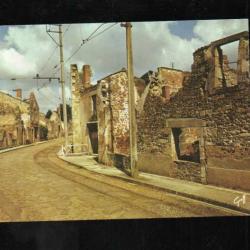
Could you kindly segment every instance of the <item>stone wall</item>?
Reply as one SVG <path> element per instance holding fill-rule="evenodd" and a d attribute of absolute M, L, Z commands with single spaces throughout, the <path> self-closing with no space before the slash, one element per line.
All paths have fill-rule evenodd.
<path fill-rule="evenodd" d="M 29 104 L 25 102 L 20 99 L 5 93 L 0 91 L 0 103 L 2 104 L 6 104 L 10 107 L 14 108 L 14 110 L 17 106 L 19 108 L 21 113 L 28 113 L 29 109 Z"/>
<path fill-rule="evenodd" d="M 8 147 L 23 144 L 30 143 L 34 141 L 39 141 L 39 107 L 36 101 L 35 95 L 32 93 L 30 94 L 29 99 L 23 100 L 20 98 L 14 97 L 6 93 L 0 92 L 0 129 L 5 137 L 6 138 L 2 138 L 2 141 L 5 141 L 4 147 Z M 0 148 L 3 144 L 0 141 Z"/>
<path fill-rule="evenodd" d="M 83 139 L 83 135 L 81 123 L 81 114 L 80 110 L 81 96 L 80 90 L 82 85 L 81 84 L 78 70 L 77 65 L 71 65 L 71 82 L 72 102 L 72 129 L 73 133 L 72 135 L 73 139 L 73 143 L 74 145 L 78 144 L 82 144 Z M 80 146 L 74 146 L 74 152 L 78 152 L 77 153 L 82 151 L 82 147 Z"/>
<path fill-rule="evenodd" d="M 46 126 L 48 130 L 48 139 L 55 139 L 61 136 L 62 134 L 63 129 L 62 129 L 60 117 L 57 111 L 53 111 L 49 119 L 46 119 L 45 122 Z"/>
<path fill-rule="evenodd" d="M 97 98 L 98 96 L 98 123 L 99 157 L 99 161 L 109 165 L 113 164 L 119 167 L 121 166 L 125 167 L 128 163 L 129 151 L 129 127 L 128 104 L 128 90 L 127 73 L 125 69 L 123 69 L 106 77 L 98 81 Z M 135 101 L 139 106 L 143 106 L 142 101 L 139 105 L 138 101 L 144 98 L 143 96 L 146 90 L 146 85 L 143 79 L 135 77 L 134 79 L 135 83 Z"/>
<path fill-rule="evenodd" d="M 128 99 L 127 76 L 126 71 L 120 71 L 100 80 L 100 88 L 107 88 L 106 92 L 102 90 L 99 91 L 101 98 L 105 103 L 101 110 L 104 114 L 103 115 L 99 114 L 99 129 L 103 131 L 102 133 L 105 132 L 103 127 L 107 127 L 109 123 L 108 130 L 111 130 L 106 137 L 107 144 L 109 144 L 110 153 L 116 154 L 127 155 L 129 154 L 129 130 L 128 107 Z M 99 138 L 103 138 L 105 136 L 99 133 Z"/>
<path fill-rule="evenodd" d="M 250 97 L 250 85 L 240 84 L 225 91 L 221 91 L 211 96 L 202 95 L 199 90 L 183 89 L 167 103 L 164 103 L 160 97 L 152 96 L 148 96 L 144 105 L 144 110 L 138 118 L 138 146 L 139 152 L 152 154 L 156 153 L 160 153 L 171 159 L 169 152 L 171 137 L 171 132 L 165 125 L 167 118 L 198 118 L 206 121 L 207 126 L 204 131 L 204 136 L 206 151 L 206 156 L 209 166 L 211 158 L 215 158 L 222 159 L 226 156 L 233 159 L 242 160 L 249 157 L 250 153 L 250 109 L 249 105 Z"/>
<path fill-rule="evenodd" d="M 150 90 L 147 96 L 142 111 L 137 113 L 138 127 L 138 135 L 139 167 L 143 170 L 153 173 L 157 173 L 161 172 L 165 175 L 195 181 L 202 182 L 204 169 L 208 173 L 211 168 L 235 169 L 239 170 L 250 171 L 250 94 L 250 89 L 249 80 L 241 82 L 234 82 L 237 78 L 238 71 L 232 73 L 232 84 L 214 86 L 212 93 L 209 91 L 211 87 L 210 83 L 210 72 L 213 70 L 209 60 L 211 59 L 211 51 L 209 46 L 205 46 L 194 53 L 194 61 L 190 78 L 177 93 L 166 103 L 160 95 L 155 95 Z M 200 128 L 202 132 L 199 138 L 200 143 L 204 145 L 204 155 L 201 155 L 201 163 L 197 163 L 189 161 L 180 161 L 175 158 L 176 151 L 172 128 L 166 126 L 166 120 L 170 118 L 179 119 L 198 119 L 205 122 L 205 127 Z M 206 179 L 210 183 L 218 183 L 214 180 L 211 180 L 215 175 L 210 174 L 210 178 Z M 233 186 L 233 175 L 232 178 L 232 183 L 222 183 L 222 185 L 229 187 Z M 238 188 L 246 189 L 248 187 L 237 183 Z M 146 160 L 149 155 L 152 160 L 149 164 Z M 156 161 L 161 158 L 164 163 Z M 155 88 L 155 83 L 151 88 Z M 152 161 L 158 163 L 154 165 Z"/>
<path fill-rule="evenodd" d="M 162 87 L 165 86 L 168 88 L 168 93 L 166 94 L 166 98 L 169 99 L 171 95 L 173 96 L 183 85 L 184 78 L 189 76 L 190 72 L 184 72 L 180 70 L 169 68 L 164 67 L 160 67 L 159 69 L 158 67 L 158 73 L 159 77 L 164 83 Z"/>
<path fill-rule="evenodd" d="M 90 131 L 91 127 L 88 127 L 90 123 L 96 123 L 95 125 L 97 128 L 97 115 L 94 109 L 94 105 L 93 96 L 96 96 L 97 92 L 97 86 L 89 84 L 91 80 L 90 78 L 91 74 L 89 65 L 84 65 L 82 68 L 82 72 L 78 72 L 77 65 L 71 65 L 71 79 L 72 101 L 72 129 L 74 149 L 74 153 L 79 153 L 84 152 L 93 153 L 92 137 L 92 132 Z M 97 135 L 97 130 L 95 135 Z"/>

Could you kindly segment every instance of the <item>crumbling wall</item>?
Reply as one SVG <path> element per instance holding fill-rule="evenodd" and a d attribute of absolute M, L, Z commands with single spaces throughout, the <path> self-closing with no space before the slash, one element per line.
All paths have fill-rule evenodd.
<path fill-rule="evenodd" d="M 150 91 L 145 100 L 143 111 L 137 115 L 138 125 L 138 137 L 139 165 L 141 169 L 146 171 L 189 180 L 202 181 L 202 167 L 204 163 L 207 171 L 215 167 L 227 169 L 236 169 L 236 164 L 238 170 L 250 171 L 250 109 L 250 87 L 249 80 L 244 82 L 237 82 L 237 85 L 226 86 L 219 88 L 215 87 L 211 94 L 209 90 L 210 82 L 210 72 L 214 70 L 209 60 L 211 59 L 211 51 L 209 46 L 198 49 L 194 54 L 194 62 L 192 66 L 191 78 L 168 102 L 164 102 L 161 97 L 153 94 Z M 166 127 L 166 119 L 173 118 L 177 119 L 188 118 L 199 119 L 204 121 L 206 125 L 203 129 L 203 134 L 200 139 L 204 141 L 204 162 L 198 163 L 185 163 L 175 162 L 173 144 L 173 134 L 170 128 Z M 233 183 L 233 176 L 231 176 L 232 183 L 222 184 L 229 187 L 231 186 L 246 189 L 250 187 L 245 184 L 245 186 L 238 181 Z M 213 183 L 214 176 L 210 175 L 209 183 Z M 151 156 L 150 166 L 146 160 Z M 183 172 L 187 173 L 187 169 L 189 170 L 188 174 L 183 174 Z M 249 68 L 245 75 L 249 74 Z M 161 162 L 157 161 L 161 158 Z M 152 161 L 156 163 L 152 165 Z M 192 165 L 192 167 L 184 167 Z"/>
<path fill-rule="evenodd" d="M 104 97 L 107 102 L 105 110 L 106 122 L 99 120 L 99 127 L 105 126 L 104 123 L 110 123 L 111 134 L 110 135 L 111 139 L 108 141 L 113 145 L 109 147 L 112 149 L 112 153 L 116 154 L 127 155 L 129 154 L 129 128 L 128 105 L 128 93 L 127 76 L 126 71 L 121 71 L 112 75 L 111 75 L 106 78 L 102 79 L 100 85 L 107 86 L 108 90 L 108 97 L 106 92 L 101 94 L 103 100 Z M 102 119 L 105 119 L 104 116 L 98 116 Z"/>
<path fill-rule="evenodd" d="M 81 77 L 78 71 L 77 65 L 71 65 L 71 77 L 72 99 L 72 129 L 74 149 L 74 153 L 80 153 L 86 151 L 86 148 L 88 148 L 88 153 L 93 153 L 93 147 L 91 139 L 90 131 L 88 126 L 90 122 L 94 122 L 97 128 L 97 119 L 96 115 L 93 110 L 94 106 L 92 96 L 96 95 L 96 86 L 90 84 L 91 80 L 90 78 L 91 76 L 90 66 L 85 64 L 82 68 Z"/>
<path fill-rule="evenodd" d="M 80 81 L 77 65 L 71 65 L 71 82 L 72 102 L 72 136 L 74 147 L 74 152 L 78 153 L 82 152 L 82 148 L 81 144 L 83 143 L 83 131 L 81 117 L 81 92 L 80 92 L 82 85 Z"/>
<path fill-rule="evenodd" d="M 98 133 L 99 145 L 99 161 L 109 165 L 115 165 L 118 167 L 126 168 L 130 152 L 129 151 L 129 127 L 128 104 L 128 86 L 126 69 L 123 69 L 106 77 L 98 82 L 97 96 L 98 104 L 98 117 L 99 129 Z M 137 104 L 137 109 L 143 106 L 143 103 L 138 103 L 143 97 L 147 88 L 144 80 L 136 77 L 134 78 L 135 84 L 135 101 Z"/>
<path fill-rule="evenodd" d="M 61 120 L 59 115 L 58 112 L 54 111 L 53 111 L 51 116 L 50 117 L 46 122 L 46 126 L 48 129 L 48 139 L 53 139 L 57 138 L 61 135 L 62 131 L 61 124 Z"/>
<path fill-rule="evenodd" d="M 138 149 L 141 154 L 160 154 L 166 157 L 164 166 L 167 170 L 167 165 L 172 161 L 170 141 L 171 141 L 171 131 L 165 126 L 166 118 L 198 118 L 206 121 L 207 125 L 204 136 L 206 151 L 206 157 L 208 161 L 208 165 L 215 162 L 215 158 L 223 160 L 225 156 L 237 160 L 241 160 L 249 157 L 250 151 L 250 146 L 249 142 L 250 134 L 250 120 L 249 93 L 250 89 L 249 84 L 240 84 L 224 91 L 220 91 L 212 96 L 206 96 L 203 92 L 198 89 L 184 89 L 180 91 L 171 99 L 169 103 L 164 103 L 160 97 L 149 94 L 146 99 L 143 112 L 138 116 Z M 142 164 L 147 163 L 143 160 Z M 150 167 L 153 169 L 153 165 Z"/>
<path fill-rule="evenodd" d="M 238 57 L 237 68 L 238 82 L 248 82 L 249 80 L 249 41 L 249 37 L 241 37 L 239 41 L 238 52 Z"/>
<path fill-rule="evenodd" d="M 97 94 L 97 109 L 98 131 L 98 161 L 105 164 L 106 165 L 112 165 L 112 163 L 110 155 L 113 151 L 112 130 L 111 109 L 109 96 L 110 92 L 110 85 L 108 80 L 107 79 L 103 79 L 98 83 Z"/>
<path fill-rule="evenodd" d="M 159 79 L 165 83 L 161 87 L 166 86 L 167 88 L 167 92 L 165 95 L 167 99 L 168 99 L 176 93 L 183 85 L 184 79 L 187 80 L 186 78 L 189 76 L 190 72 L 184 72 L 180 70 L 169 68 L 163 67 L 159 67 L 158 70 Z"/>
<path fill-rule="evenodd" d="M 237 85 L 238 80 L 237 77 L 237 70 L 234 69 L 229 66 L 229 61 L 227 55 L 223 55 L 223 68 L 225 79 L 226 84 L 228 87 L 232 86 Z"/>
<path fill-rule="evenodd" d="M 19 108 L 17 107 L 13 107 L 13 106 L 6 103 L 0 102 L 0 128 L 2 137 L 1 139 L 0 148 L 3 148 L 13 146 L 17 144 L 17 129 L 21 127 L 22 127 L 21 118 L 21 113 Z"/>
<path fill-rule="evenodd" d="M 28 141 L 30 137 L 28 131 L 32 125 L 30 121 L 32 110 L 30 110 L 30 104 L 23 101 L 19 98 L 14 97 L 0 91 L 0 129 L 6 132 L 2 132 L 7 139 L 5 139 L 5 147 L 9 147 L 13 146 L 27 143 L 32 142 L 32 140 Z"/>
<path fill-rule="evenodd" d="M 28 112 L 29 110 L 29 104 L 25 102 L 18 98 L 11 96 L 8 94 L 4 93 L 0 91 L 0 103 L 4 103 L 11 107 L 15 109 L 18 106 L 20 110 L 21 113 L 30 113 Z"/>

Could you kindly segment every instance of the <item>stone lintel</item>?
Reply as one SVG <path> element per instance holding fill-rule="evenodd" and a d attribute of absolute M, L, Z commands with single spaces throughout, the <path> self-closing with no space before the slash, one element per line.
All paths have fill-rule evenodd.
<path fill-rule="evenodd" d="M 201 119 L 191 118 L 170 118 L 172 119 L 167 119 L 166 124 L 167 127 L 172 128 L 182 128 L 199 127 L 205 127 L 207 122 Z"/>
<path fill-rule="evenodd" d="M 243 37 L 248 39 L 249 35 L 249 32 L 245 31 L 244 32 L 238 33 L 221 39 L 215 41 L 211 43 L 211 46 L 214 47 L 220 46 L 224 45 L 228 43 L 231 43 L 238 40 Z"/>

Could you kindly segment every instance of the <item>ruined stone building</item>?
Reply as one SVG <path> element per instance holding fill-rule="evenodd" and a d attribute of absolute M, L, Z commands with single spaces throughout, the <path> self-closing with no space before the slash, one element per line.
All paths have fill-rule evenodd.
<path fill-rule="evenodd" d="M 39 107 L 33 92 L 31 92 L 28 99 L 22 99 L 22 93 L 21 89 L 16 89 L 16 97 L 10 95 L 0 91 L 0 148 L 12 147 L 18 145 L 31 143 L 39 140 Z"/>
<path fill-rule="evenodd" d="M 57 110 L 51 112 L 50 116 L 48 116 L 40 112 L 39 116 L 40 140 L 46 140 L 55 139 L 63 136 L 64 134 L 63 123 L 61 120 L 60 115 L 60 111 L 58 107 Z"/>
<path fill-rule="evenodd" d="M 40 112 L 39 113 L 39 136 L 40 140 L 47 140 L 48 138 L 47 120 L 44 113 Z"/>
<path fill-rule="evenodd" d="M 91 74 L 89 65 L 84 65 L 81 73 L 79 73 L 76 65 L 71 65 L 71 72 L 72 94 L 72 124 L 74 151 L 77 152 L 81 152 L 85 150 L 89 153 L 98 154 L 99 161 L 108 165 L 112 165 L 114 161 L 122 156 L 128 156 L 129 148 L 129 134 L 128 111 L 128 99 L 127 76 L 126 70 L 123 69 L 99 80 L 96 85 L 91 85 L 90 80 Z M 135 81 L 138 87 L 137 98 L 138 99 L 140 92 L 145 88 L 143 80 L 135 78 Z"/>
<path fill-rule="evenodd" d="M 224 186 L 233 188 L 250 189 L 250 96 L 249 73 L 249 47 L 248 32 L 244 32 L 221 39 L 201 48 L 194 52 L 194 60 L 191 75 L 184 78 L 183 85 L 168 101 L 164 100 L 164 93 L 160 94 L 162 89 L 160 80 L 150 83 L 149 92 L 138 115 L 138 134 L 139 168 L 144 171 L 187 180 Z M 227 59 L 219 46 L 239 40 L 237 66 L 236 70 L 230 68 Z"/>
<path fill-rule="evenodd" d="M 78 153 L 83 151 L 87 151 L 90 153 L 98 153 L 97 132 L 97 123 L 96 100 L 96 86 L 91 85 L 90 81 L 91 77 L 91 73 L 89 65 L 84 65 L 81 73 L 79 73 L 76 65 L 71 65 L 71 72 L 72 94 L 72 126 L 73 136 L 74 152 Z"/>
<path fill-rule="evenodd" d="M 48 140 L 53 139 L 59 138 L 59 137 L 63 136 L 63 124 L 60 118 L 60 115 L 58 110 L 56 111 L 52 111 L 52 112 L 51 116 L 47 119 L 46 120 L 46 127 L 48 131 L 47 138 Z"/>
<path fill-rule="evenodd" d="M 157 72 L 149 71 L 140 78 L 135 78 L 136 108 L 137 114 L 138 165 L 140 171 L 186 180 L 217 185 L 226 187 L 250 190 L 250 102 L 249 63 L 249 41 L 248 32 L 243 32 L 210 43 L 194 52 L 191 72 L 189 72 L 163 67 L 158 68 Z M 73 128 L 73 137 L 74 151 L 86 151 L 97 154 L 99 161 L 107 165 L 113 165 L 126 168 L 129 152 L 128 90 L 126 70 L 121 70 L 102 79 L 95 85 L 90 85 L 90 73 L 89 66 L 83 66 L 83 72 L 79 73 L 76 65 L 71 65 Z M 239 40 L 237 67 L 236 69 L 231 68 L 227 56 L 223 54 L 221 46 Z"/>

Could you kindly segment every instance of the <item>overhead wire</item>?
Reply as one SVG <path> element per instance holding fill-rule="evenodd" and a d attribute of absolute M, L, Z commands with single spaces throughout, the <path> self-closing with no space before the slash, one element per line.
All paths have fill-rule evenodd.
<path fill-rule="evenodd" d="M 95 35 L 94 34 L 106 23 L 102 23 L 104 24 L 99 25 L 87 38 L 82 40 L 82 42 L 73 53 L 72 55 L 68 57 L 65 61 L 65 63 L 69 61 L 81 48 L 82 46 L 91 40 L 102 34 L 114 26 L 118 24 L 119 23 L 115 23 L 111 25 Z"/>
<path fill-rule="evenodd" d="M 90 41 L 94 39 L 105 32 L 110 29 L 114 26 L 118 24 L 119 23 L 116 23 L 112 24 L 103 30 L 99 32 L 95 35 L 95 33 L 106 23 L 102 23 L 85 39 L 82 40 L 82 42 L 77 48 L 65 61 L 66 64 L 79 50 L 80 50 L 83 45 Z M 41 72 L 47 67 L 48 63 L 51 59 L 55 52 L 58 47 L 58 45 L 56 45 L 52 52 L 41 69 L 40 68 L 40 72 Z M 41 89 L 48 86 L 50 83 L 49 79 L 47 82 L 43 83 L 43 85 L 37 88 L 37 91 L 41 91 L 39 90 Z M 60 65 L 58 64 L 53 67 L 58 69 L 56 69 L 56 70 L 53 74 L 52 72 L 52 77 L 54 77 L 59 70 L 60 72 L 60 68 L 57 68 Z M 5 79 L 7 80 L 27 79 L 33 79 L 33 77 L 26 77 L 24 78 L 17 78 Z M 64 36 L 67 31 L 68 31 L 71 24 L 69 24 L 66 29 L 64 33 Z M 4 79 L 0 79 L 0 80 L 4 80 Z M 72 98 L 68 98 L 69 100 Z"/>
<path fill-rule="evenodd" d="M 55 53 L 56 52 L 58 47 L 60 46 L 56 45 L 53 50 L 51 54 L 50 55 L 41 68 L 38 72 L 40 73 L 44 71 L 44 69 L 48 66 L 48 62 L 50 61 L 52 57 Z"/>
<path fill-rule="evenodd" d="M 41 69 L 37 72 L 41 72 L 40 73 L 48 66 L 48 63 L 51 59 L 53 55 L 54 55 L 57 50 L 58 46 L 59 48 L 58 44 L 56 44 L 52 52 L 48 58 L 45 62 Z M 71 25 L 72 24 L 68 24 L 67 28 L 66 28 L 64 33 L 63 34 L 63 38 L 69 29 Z"/>
<path fill-rule="evenodd" d="M 103 23 L 100 25 L 91 33 L 87 39 L 90 39 L 102 26 L 106 24 L 104 23 Z"/>
<path fill-rule="evenodd" d="M 70 23 L 65 30 L 63 34 L 63 38 L 67 32 L 68 31 L 70 26 L 72 25 Z"/>
<path fill-rule="evenodd" d="M 111 25 L 100 32 L 96 34 L 96 35 L 89 38 L 88 41 L 89 41 L 95 38 L 105 32 L 110 29 L 114 26 L 118 24 L 119 23 L 115 23 Z"/>

